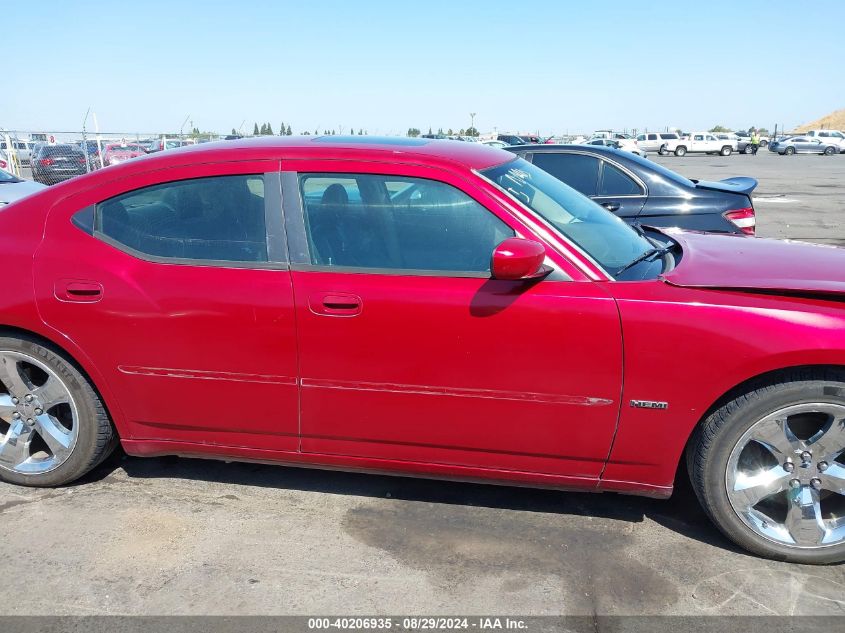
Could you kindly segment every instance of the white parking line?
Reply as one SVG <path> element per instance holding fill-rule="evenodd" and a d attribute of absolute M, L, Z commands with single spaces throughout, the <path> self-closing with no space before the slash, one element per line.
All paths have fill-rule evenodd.
<path fill-rule="evenodd" d="M 779 203 L 796 203 L 801 201 L 797 199 L 793 199 L 782 197 L 764 197 L 754 196 L 753 198 L 754 202 Z"/>

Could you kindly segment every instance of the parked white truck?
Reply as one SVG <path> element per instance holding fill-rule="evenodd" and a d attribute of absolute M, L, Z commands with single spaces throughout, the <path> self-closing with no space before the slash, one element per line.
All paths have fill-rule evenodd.
<path fill-rule="evenodd" d="M 840 153 L 845 153 L 845 135 L 842 131 L 827 129 L 819 129 L 817 130 L 810 130 L 802 135 L 805 136 L 816 139 L 827 145 L 834 145 L 838 147 Z"/>
<path fill-rule="evenodd" d="M 729 156 L 734 150 L 733 143 L 729 140 L 722 140 L 717 138 L 714 134 L 706 132 L 694 132 L 683 137 L 677 144 L 673 151 L 676 156 L 683 156 L 689 153 L 696 153 L 719 154 L 723 156 Z"/>

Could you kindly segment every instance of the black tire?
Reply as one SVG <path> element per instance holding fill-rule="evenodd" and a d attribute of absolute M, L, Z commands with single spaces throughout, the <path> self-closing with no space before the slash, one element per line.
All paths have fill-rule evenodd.
<path fill-rule="evenodd" d="M 845 561 L 845 543 L 811 550 L 792 547 L 767 539 L 747 527 L 731 506 L 726 489 L 726 471 L 730 453 L 746 431 L 761 418 L 783 407 L 808 402 L 835 402 L 845 405 L 845 370 L 806 369 L 785 371 L 773 379 L 750 386 L 746 392 L 738 395 L 708 416 L 699 426 L 688 444 L 686 456 L 688 469 L 694 490 L 703 508 L 715 525 L 730 539 L 738 545 L 758 555 L 776 560 L 808 564 L 828 564 Z"/>
<path fill-rule="evenodd" d="M 789 155 L 790 156 L 795 154 L 795 148 L 793 147 L 787 147 L 784 152 L 785 155 Z"/>
<path fill-rule="evenodd" d="M 743 152 L 745 154 L 752 154 L 753 152 L 753 146 L 750 144 L 749 144 L 744 147 Z"/>
<path fill-rule="evenodd" d="M 762 140 L 759 142 L 760 147 L 766 148 L 768 145 L 768 141 Z"/>
<path fill-rule="evenodd" d="M 658 152 L 659 155 L 664 156 L 668 154 L 669 153 L 666 144 L 664 144 L 659 147 Z"/>
<path fill-rule="evenodd" d="M 724 146 L 719 152 L 721 156 L 729 156 L 731 155 L 733 150 L 731 146 Z"/>
<path fill-rule="evenodd" d="M 688 149 L 684 146 L 678 146 L 674 151 L 674 155 L 677 156 L 682 156 L 686 155 Z"/>
<path fill-rule="evenodd" d="M 51 487 L 64 485 L 81 477 L 101 463 L 117 445 L 118 438 L 101 400 L 85 376 L 59 351 L 27 337 L 0 336 L 0 349 L 25 354 L 38 360 L 55 372 L 70 392 L 78 410 L 78 426 L 76 443 L 67 459 L 54 469 L 44 473 L 34 474 L 22 474 L 0 467 L 0 480 L 19 485 L 38 487 Z"/>
<path fill-rule="evenodd" d="M 836 152 L 836 148 L 830 146 L 824 149 L 824 155 L 829 156 L 834 155 Z"/>

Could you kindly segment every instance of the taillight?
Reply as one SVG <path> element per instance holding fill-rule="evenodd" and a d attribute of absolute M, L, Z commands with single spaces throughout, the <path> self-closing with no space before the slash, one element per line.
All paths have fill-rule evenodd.
<path fill-rule="evenodd" d="M 84 165 L 85 163 L 86 165 L 86 159 L 84 156 L 79 158 L 79 163 Z"/>
<path fill-rule="evenodd" d="M 7 165 L 6 161 L 0 159 L 0 169 L 6 169 Z"/>
<path fill-rule="evenodd" d="M 53 160 L 49 158 L 45 158 L 40 160 L 40 165 L 46 167 L 47 167 L 53 164 Z"/>
<path fill-rule="evenodd" d="M 755 212 L 753 208 L 749 207 L 730 211 L 724 213 L 723 216 L 738 228 L 745 234 L 750 235 L 755 235 L 756 221 Z"/>

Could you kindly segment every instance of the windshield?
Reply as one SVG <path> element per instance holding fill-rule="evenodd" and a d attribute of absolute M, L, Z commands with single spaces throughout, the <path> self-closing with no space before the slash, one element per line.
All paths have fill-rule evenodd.
<path fill-rule="evenodd" d="M 548 222 L 561 233 L 587 253 L 608 272 L 613 275 L 636 259 L 652 249 L 654 245 L 619 218 L 559 180 L 520 157 L 504 164 L 484 170 L 481 174 L 496 184 Z"/>

